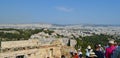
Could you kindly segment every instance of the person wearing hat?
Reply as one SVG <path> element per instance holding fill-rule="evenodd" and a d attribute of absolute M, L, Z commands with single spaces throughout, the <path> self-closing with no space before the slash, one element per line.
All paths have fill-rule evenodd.
<path fill-rule="evenodd" d="M 86 50 L 86 58 L 88 58 L 90 56 L 90 52 L 94 51 L 92 50 L 90 45 L 89 44 Z"/>
<path fill-rule="evenodd" d="M 111 56 L 113 52 L 116 48 L 114 45 L 114 40 L 110 40 L 108 44 L 109 44 L 109 48 L 108 46 L 105 51 L 107 51 L 105 53 L 105 57 L 107 58 L 111 58 Z"/>
<path fill-rule="evenodd" d="M 99 46 L 100 51 L 104 53 L 105 51 L 103 47 L 102 48 L 101 44 L 97 44 L 98 48 Z"/>
<path fill-rule="evenodd" d="M 81 49 L 78 49 L 78 54 L 79 58 L 82 58 L 83 54 L 82 56 L 82 52 Z"/>
<path fill-rule="evenodd" d="M 115 47 L 117 48 L 118 47 L 118 43 L 116 42 L 114 42 Z"/>

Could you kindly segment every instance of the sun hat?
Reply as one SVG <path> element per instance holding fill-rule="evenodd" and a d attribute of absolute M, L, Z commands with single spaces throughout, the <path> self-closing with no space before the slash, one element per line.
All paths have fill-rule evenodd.
<path fill-rule="evenodd" d="M 96 56 L 94 52 L 90 52 L 90 56 L 88 57 L 97 57 L 97 54 Z"/>
<path fill-rule="evenodd" d="M 91 47 L 92 46 L 88 45 L 87 49 L 91 49 Z"/>
<path fill-rule="evenodd" d="M 77 49 L 80 50 L 82 49 Z"/>
<path fill-rule="evenodd" d="M 110 40 L 109 42 L 110 44 L 114 44 L 114 40 Z"/>
<path fill-rule="evenodd" d="M 101 47 L 101 44 L 98 44 L 99 47 Z"/>

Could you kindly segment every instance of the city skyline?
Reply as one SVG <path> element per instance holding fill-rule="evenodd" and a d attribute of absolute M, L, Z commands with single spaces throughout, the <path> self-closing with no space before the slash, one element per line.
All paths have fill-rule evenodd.
<path fill-rule="evenodd" d="M 111 0 L 109 1 L 99 0 L 101 1 L 95 0 L 88 0 L 84 1 L 80 0 L 73 1 L 73 0 L 42 0 L 38 1 L 40 0 L 32 1 L 34 0 L 1 0 L 0 3 L 0 24 L 6 24 L 13 23 L 11 24 L 22 23 L 34 23 L 38 22 L 37 23 L 41 22 L 44 23 L 61 24 L 120 24 L 119 22 L 120 20 L 120 9 L 119 5 L 120 6 L 119 2 L 120 2 L 119 0 L 113 0 L 115 1 Z"/>

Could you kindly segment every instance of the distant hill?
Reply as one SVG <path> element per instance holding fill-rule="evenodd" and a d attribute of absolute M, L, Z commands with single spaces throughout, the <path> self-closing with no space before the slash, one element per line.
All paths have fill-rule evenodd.
<path fill-rule="evenodd" d="M 120 27 L 120 25 L 118 24 L 114 25 L 116 24 L 54 24 L 50 23 L 38 22 L 33 22 L 31 23 L 17 23 L 11 24 L 13 23 L 7 24 L 0 24 L 1 25 L 16 25 L 21 24 L 19 25 L 24 24 L 45 24 L 55 26 L 59 26 L 57 27 L 61 26 L 59 27 L 72 26 L 77 26 L 75 25 L 80 26 L 87 27 L 85 26 L 98 27 Z"/>

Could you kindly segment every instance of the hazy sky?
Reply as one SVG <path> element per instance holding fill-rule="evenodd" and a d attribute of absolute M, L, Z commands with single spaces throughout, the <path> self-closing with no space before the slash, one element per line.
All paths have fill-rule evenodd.
<path fill-rule="evenodd" d="M 79 24 L 83 23 L 92 24 L 120 24 L 120 0 L 0 0 L 0 23 L 30 23 L 41 22 L 48 23 L 65 24 Z"/>

